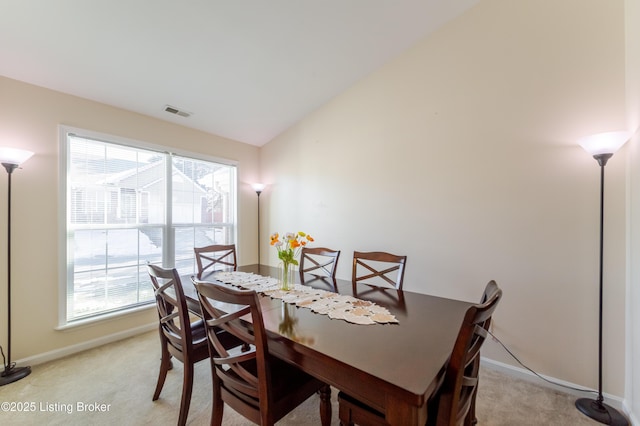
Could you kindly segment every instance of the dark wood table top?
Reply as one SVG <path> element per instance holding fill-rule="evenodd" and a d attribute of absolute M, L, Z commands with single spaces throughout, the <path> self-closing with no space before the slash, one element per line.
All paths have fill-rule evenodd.
<path fill-rule="evenodd" d="M 271 334 L 269 347 L 272 354 L 294 364 L 320 379 L 385 413 L 391 424 L 423 424 L 426 420 L 426 401 L 435 389 L 438 374 L 447 361 L 453 346 L 465 312 L 471 303 L 393 289 L 376 290 L 360 283 L 355 289 L 350 281 L 336 280 L 338 292 L 374 302 L 387 308 L 398 320 L 398 324 L 357 325 L 289 305 L 285 307 L 281 300 L 262 296 L 261 303 L 266 328 Z M 238 271 L 251 272 L 265 276 L 277 276 L 277 268 L 261 265 L 238 267 Z M 197 302 L 197 296 L 190 279 L 184 279 L 183 284 L 187 298 Z M 312 287 L 332 290 L 332 282 L 313 281 Z M 286 314 L 288 321 L 283 321 Z"/>

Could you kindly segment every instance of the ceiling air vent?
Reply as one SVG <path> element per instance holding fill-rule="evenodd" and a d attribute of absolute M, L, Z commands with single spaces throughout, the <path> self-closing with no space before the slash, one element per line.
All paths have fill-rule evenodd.
<path fill-rule="evenodd" d="M 188 117 L 192 115 L 192 113 L 178 109 L 178 108 L 169 105 L 165 105 L 165 111 L 170 113 L 184 117 Z"/>

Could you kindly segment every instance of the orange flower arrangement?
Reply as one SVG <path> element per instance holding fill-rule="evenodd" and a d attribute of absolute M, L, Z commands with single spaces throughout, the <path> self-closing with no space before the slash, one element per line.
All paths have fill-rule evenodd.
<path fill-rule="evenodd" d="M 312 242 L 315 240 L 307 233 L 300 231 L 296 233 L 291 233 L 291 232 L 284 234 L 283 240 L 280 240 L 279 234 L 275 233 L 270 236 L 270 245 L 275 246 L 278 251 L 278 258 L 287 266 L 290 264 L 297 265 L 299 264 L 295 257 L 297 256 L 302 247 L 304 247 L 308 242 Z"/>

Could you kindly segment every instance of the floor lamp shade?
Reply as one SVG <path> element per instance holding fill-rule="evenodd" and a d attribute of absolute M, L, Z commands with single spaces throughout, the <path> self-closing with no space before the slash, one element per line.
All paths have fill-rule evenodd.
<path fill-rule="evenodd" d="M 599 263 L 599 329 L 598 352 L 598 395 L 596 399 L 582 398 L 575 401 L 576 408 L 587 416 L 603 424 L 625 426 L 629 424 L 626 418 L 614 408 L 604 403 L 602 387 L 603 341 L 603 274 L 604 198 L 604 176 L 605 166 L 609 158 L 625 144 L 630 138 L 633 133 L 624 131 L 616 131 L 597 134 L 579 140 L 579 144 L 596 159 L 601 168 L 600 191 L 600 230 Z"/>
<path fill-rule="evenodd" d="M 4 147 L 0 147 L 0 161 L 3 165 L 8 164 L 18 166 L 28 160 L 33 154 L 33 152 L 25 150 L 13 148 Z"/>
<path fill-rule="evenodd" d="M 7 349 L 6 358 L 3 350 L 2 353 L 4 368 L 0 375 L 0 386 L 14 382 L 23 378 L 30 374 L 32 368 L 28 367 L 17 367 L 11 360 L 11 258 L 11 177 L 14 170 L 32 156 L 32 152 L 20 149 L 0 147 L 0 162 L 6 170 L 8 174 L 8 195 L 7 233 L 7 325 L 8 329 L 7 336 Z"/>
<path fill-rule="evenodd" d="M 631 137 L 633 133 L 626 131 L 616 131 L 612 132 L 608 132 L 591 135 L 583 138 L 578 141 L 579 145 L 586 151 L 593 156 L 603 154 L 613 154 L 619 150 Z"/>
<path fill-rule="evenodd" d="M 253 184 L 252 185 L 253 189 L 255 190 L 258 195 L 264 190 L 265 186 L 265 184 L 259 183 L 255 183 Z"/>

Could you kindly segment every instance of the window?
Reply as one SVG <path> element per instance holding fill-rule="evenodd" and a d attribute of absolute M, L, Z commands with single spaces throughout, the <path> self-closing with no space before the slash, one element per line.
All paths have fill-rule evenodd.
<path fill-rule="evenodd" d="M 193 247 L 214 244 L 231 244 L 235 242 L 236 220 L 236 169 L 234 165 L 165 152 L 138 144 L 74 129 L 62 128 L 64 154 L 66 223 L 64 237 L 66 249 L 66 301 L 66 323 L 136 307 L 155 302 L 146 267 L 147 262 L 176 268 L 182 274 L 193 274 L 196 269 Z"/>

